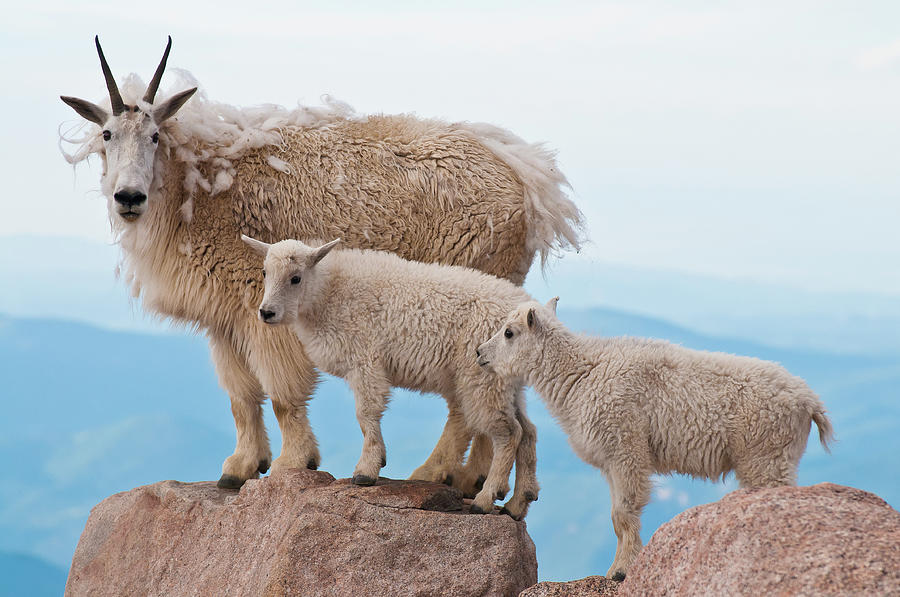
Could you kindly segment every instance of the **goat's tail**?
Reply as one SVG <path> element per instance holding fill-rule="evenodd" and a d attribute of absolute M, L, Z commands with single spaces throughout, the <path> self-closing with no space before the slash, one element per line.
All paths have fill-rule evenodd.
<path fill-rule="evenodd" d="M 834 434 L 832 425 L 820 401 L 815 407 L 811 415 L 812 420 L 818 428 L 820 442 L 825 450 L 830 453 L 830 444 L 834 442 Z"/>

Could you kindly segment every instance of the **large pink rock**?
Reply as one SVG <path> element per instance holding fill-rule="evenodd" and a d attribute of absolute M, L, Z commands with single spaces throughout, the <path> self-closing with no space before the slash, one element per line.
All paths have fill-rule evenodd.
<path fill-rule="evenodd" d="M 590 576 L 582 579 L 565 582 L 552 582 L 548 581 L 539 583 L 521 592 L 518 597 L 617 597 L 617 593 L 620 583 L 602 576 Z"/>
<path fill-rule="evenodd" d="M 440 595 L 515 595 L 538 580 L 535 550 L 524 524 L 504 515 L 470 515 L 456 490 L 432 483 L 382 480 L 373 487 L 357 487 L 323 472 L 295 470 L 247 482 L 239 492 L 217 489 L 214 482 L 198 483 L 161 482 L 111 496 L 94 508 L 77 547 L 66 587 L 66 595 Z"/>
<path fill-rule="evenodd" d="M 849 487 L 826 483 L 809 487 L 739 490 L 728 495 L 718 502 L 690 509 L 660 527 L 642 551 L 618 591 L 618 596 L 775 595 L 900 595 L 900 514 L 876 495 Z"/>

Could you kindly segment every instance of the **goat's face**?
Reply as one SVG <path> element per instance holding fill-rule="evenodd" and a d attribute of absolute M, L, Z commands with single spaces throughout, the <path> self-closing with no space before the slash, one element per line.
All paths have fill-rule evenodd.
<path fill-rule="evenodd" d="M 258 314 L 260 320 L 271 325 L 294 322 L 303 305 L 305 291 L 316 284 L 318 273 L 316 266 L 341 240 L 336 239 L 320 247 L 311 247 L 297 240 L 285 240 L 271 245 L 243 235 L 242 240 L 255 252 L 264 257 L 263 270 L 265 290 Z"/>
<path fill-rule="evenodd" d="M 180 92 L 157 105 L 153 104 L 171 47 L 170 37 L 162 59 L 139 107 L 124 104 L 96 36 L 95 41 L 111 100 L 111 112 L 93 103 L 73 97 L 61 96 L 62 100 L 84 118 L 100 126 L 103 139 L 103 155 L 104 167 L 102 186 L 104 193 L 111 201 L 111 209 L 116 215 L 129 222 L 135 221 L 145 211 L 151 184 L 153 180 L 155 156 L 159 139 L 159 128 L 164 121 L 174 115 L 193 94 L 196 88 Z"/>
<path fill-rule="evenodd" d="M 558 296 L 543 306 L 533 301 L 523 303 L 510 313 L 503 325 L 492 337 L 476 349 L 476 357 L 478 364 L 485 368 L 492 370 L 502 377 L 516 379 L 524 378 L 527 370 L 533 361 L 532 357 L 540 352 L 540 333 L 543 325 L 555 316 L 555 310 Z"/>

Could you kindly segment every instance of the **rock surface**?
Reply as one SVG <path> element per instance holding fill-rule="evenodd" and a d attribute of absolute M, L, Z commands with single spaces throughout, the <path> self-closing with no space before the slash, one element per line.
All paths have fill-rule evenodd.
<path fill-rule="evenodd" d="M 615 597 L 620 583 L 602 576 L 590 576 L 583 579 L 566 582 L 541 582 L 521 592 L 518 597 Z"/>
<path fill-rule="evenodd" d="M 381 480 L 373 487 L 358 487 L 320 471 L 294 470 L 247 482 L 240 491 L 217 489 L 215 483 L 161 482 L 111 496 L 93 509 L 75 552 L 65 595 L 476 595 L 515 595 L 538 580 L 535 549 L 523 523 L 501 515 L 470 515 L 457 490 L 433 483 Z"/>
<path fill-rule="evenodd" d="M 826 483 L 808 487 L 788 487 L 734 491 L 719 501 L 687 510 L 659 528 L 641 552 L 628 576 L 618 589 L 618 597 L 649 595 L 900 595 L 900 514 L 875 494 L 848 487 Z"/>

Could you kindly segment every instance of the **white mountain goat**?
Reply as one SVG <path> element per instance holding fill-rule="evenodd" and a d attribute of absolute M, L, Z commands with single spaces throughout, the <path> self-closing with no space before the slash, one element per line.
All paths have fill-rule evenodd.
<path fill-rule="evenodd" d="M 413 116 L 357 116 L 345 105 L 331 101 L 325 108 L 235 107 L 209 101 L 192 88 L 155 103 L 172 39 L 147 90 L 133 74 L 119 90 L 98 42 L 94 39 L 110 97 L 102 105 L 71 97 L 61 98 L 91 123 L 82 135 L 62 138 L 79 146 L 67 159 L 74 164 L 98 153 L 104 165 L 101 186 L 107 198 L 112 228 L 122 248 L 121 272 L 146 310 L 207 333 L 221 385 L 229 393 L 237 430 L 236 450 L 223 464 L 220 486 L 234 487 L 268 469 L 271 457 L 260 405 L 270 396 L 283 436 L 282 453 L 272 468 L 317 467 L 321 458 L 305 409 L 318 376 L 292 331 L 266 329 L 256 318 L 263 285 L 257 261 L 240 241 L 241 232 L 265 239 L 341 237 L 348 246 L 392 251 L 408 259 L 470 266 L 521 285 L 537 252 L 544 260 L 554 248 L 578 247 L 581 213 L 563 192 L 566 182 L 549 151 L 490 125 L 418 119 Z M 442 453 L 462 417 L 452 411 L 432 461 L 443 461 Z"/>
<path fill-rule="evenodd" d="M 833 432 L 822 403 L 804 382 L 776 364 L 749 357 L 692 350 L 662 341 L 631 338 L 600 338 L 570 333 L 555 316 L 556 298 L 544 306 L 530 301 L 517 307 L 495 334 L 478 348 L 478 362 L 508 380 L 521 380 L 535 388 L 566 432 L 573 449 L 582 460 L 602 470 L 610 485 L 613 527 L 618 538 L 616 556 L 607 575 L 622 580 L 641 548 L 640 515 L 651 494 L 651 474 L 676 472 L 714 480 L 733 470 L 742 487 L 793 486 L 812 422 L 818 426 L 821 443 L 827 448 Z"/>
<path fill-rule="evenodd" d="M 507 281 L 467 268 L 407 261 L 392 253 L 364 250 L 332 250 L 338 239 L 316 248 L 292 239 L 269 245 L 243 235 L 243 240 L 264 258 L 265 293 L 259 308 L 259 318 L 267 324 L 290 324 L 317 368 L 345 379 L 355 394 L 357 418 L 364 437 L 362 454 L 353 474 L 353 484 L 374 485 L 387 459 L 380 424 L 392 386 L 442 394 L 453 412 L 461 412 L 464 422 L 458 429 L 470 428 L 492 439 L 493 456 L 488 475 L 472 506 L 472 512 L 490 512 L 495 501 L 506 495 L 511 467 L 516 460 L 515 492 L 505 509 L 513 518 L 521 519 L 538 494 L 535 447 L 536 430 L 526 415 L 522 383 L 482 370 L 474 360 L 476 342 L 501 323 L 512 307 L 531 298 L 520 288 Z M 470 439 L 468 433 L 453 438 L 448 464 L 458 465 Z"/>

